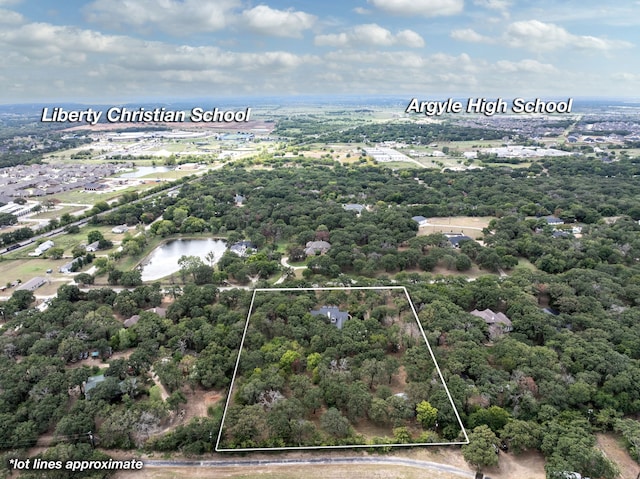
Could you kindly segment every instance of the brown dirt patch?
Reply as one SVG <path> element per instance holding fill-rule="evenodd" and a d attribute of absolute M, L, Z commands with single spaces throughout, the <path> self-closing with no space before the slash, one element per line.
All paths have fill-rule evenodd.
<path fill-rule="evenodd" d="M 195 417 L 204 417 L 208 416 L 207 409 L 211 406 L 219 402 L 222 398 L 222 393 L 214 391 L 197 390 L 193 391 L 189 391 L 185 392 L 185 396 L 187 399 L 187 403 L 184 407 L 184 423 L 188 422 Z"/>
<path fill-rule="evenodd" d="M 538 453 L 527 453 L 519 455 L 507 454 L 500 452 L 499 467 L 488 469 L 484 473 L 493 479 L 546 479 L 544 468 L 544 457 Z M 457 446 L 449 447 L 427 447 L 410 451 L 401 455 L 415 459 L 436 462 L 453 466 L 463 469 L 474 469 L 467 464 L 462 455 L 461 448 Z"/>
<path fill-rule="evenodd" d="M 88 358 L 76 362 L 67 364 L 66 367 L 70 369 L 79 368 L 83 366 L 94 367 L 92 366 L 97 366 L 102 369 L 110 366 L 104 362 L 99 359 Z M 125 351 L 119 351 L 113 354 L 108 360 L 123 359 L 121 358 L 128 359 L 131 354 L 133 353 L 134 349 L 129 349 Z"/>
<path fill-rule="evenodd" d="M 475 239 L 482 237 L 482 229 L 488 226 L 493 217 L 469 217 L 464 216 L 460 217 L 451 217 L 437 218 L 439 217 L 428 218 L 429 226 L 421 226 L 417 235 L 427 235 L 435 233 L 460 233 Z"/>
<path fill-rule="evenodd" d="M 500 453 L 499 465 L 497 467 L 488 469 L 484 473 L 494 479 L 511 479 L 515 478 L 522 479 L 546 479 L 544 467 L 544 457 L 539 453 L 530 452 L 516 456 L 511 454 Z"/>
<path fill-rule="evenodd" d="M 403 393 L 406 391 L 407 383 L 407 374 L 405 368 L 401 365 L 399 369 L 397 374 L 395 374 L 392 378 L 391 384 L 389 385 L 391 389 L 394 394 Z"/>
<path fill-rule="evenodd" d="M 620 437 L 612 434 L 597 434 L 597 447 L 611 460 L 616 463 L 620 470 L 620 479 L 636 479 L 640 471 L 640 466 L 629 454 L 626 449 L 622 446 Z"/>
<path fill-rule="evenodd" d="M 477 265 L 474 264 L 471 269 L 461 272 L 454 270 L 448 270 L 447 268 L 440 266 L 435 267 L 431 273 L 435 275 L 450 276 L 459 276 L 467 278 L 477 278 L 483 276 L 490 275 L 494 275 L 497 273 L 493 273 L 487 270 L 480 269 Z"/>

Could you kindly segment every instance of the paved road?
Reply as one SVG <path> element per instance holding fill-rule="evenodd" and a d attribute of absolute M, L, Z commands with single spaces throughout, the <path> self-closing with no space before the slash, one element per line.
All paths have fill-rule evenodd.
<path fill-rule="evenodd" d="M 334 457 L 330 458 L 315 457 L 304 459 L 256 460 L 245 459 L 231 460 L 173 461 L 169 460 L 148 460 L 144 461 L 146 468 L 196 467 L 207 468 L 245 467 L 256 466 L 266 467 L 300 465 L 316 465 L 320 464 L 335 465 L 380 464 L 406 466 L 420 469 L 444 472 L 465 478 L 475 478 L 475 473 L 449 465 L 432 462 L 395 457 Z"/>

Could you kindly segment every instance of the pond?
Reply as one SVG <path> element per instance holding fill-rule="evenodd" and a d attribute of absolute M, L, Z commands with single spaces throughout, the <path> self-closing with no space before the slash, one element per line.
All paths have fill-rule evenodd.
<path fill-rule="evenodd" d="M 140 178 L 149 175 L 162 173 L 167 172 L 173 169 L 165 166 L 142 166 L 140 167 L 136 167 L 135 171 L 130 172 L 119 175 L 119 177 L 126 178 Z"/>
<path fill-rule="evenodd" d="M 226 241 L 209 238 L 207 239 L 182 239 L 172 240 L 157 247 L 150 254 L 142 263 L 141 279 L 144 281 L 154 281 L 179 271 L 178 261 L 183 255 L 190 256 L 198 256 L 207 264 L 211 264 L 206 257 L 209 252 L 213 252 L 215 256 L 213 263 L 214 265 L 220 259 L 222 255 L 227 249 Z"/>

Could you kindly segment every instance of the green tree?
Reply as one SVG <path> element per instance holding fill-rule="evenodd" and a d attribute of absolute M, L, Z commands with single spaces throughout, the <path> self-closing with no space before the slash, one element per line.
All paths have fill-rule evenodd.
<path fill-rule="evenodd" d="M 462 453 L 465 460 L 471 465 L 480 470 L 486 467 L 496 466 L 498 463 L 498 451 L 497 447 L 499 442 L 497 437 L 487 425 L 475 427 L 469 435 L 470 443 L 462 446 Z"/>
<path fill-rule="evenodd" d="M 351 431 L 351 426 L 347 418 L 343 417 L 338 409 L 331 407 L 322 416 L 320 421 L 323 429 L 329 434 L 338 438 L 344 438 L 350 435 Z"/>
<path fill-rule="evenodd" d="M 472 428 L 485 424 L 495 433 L 501 430 L 508 422 L 511 418 L 511 415 L 505 410 L 497 406 L 492 406 L 487 409 L 479 409 L 470 415 L 468 419 L 469 426 Z"/>
<path fill-rule="evenodd" d="M 540 447 L 542 434 L 542 427 L 533 421 L 516 420 L 508 421 L 500 433 L 500 437 L 508 446 L 510 451 L 516 454 L 532 449 L 536 449 Z"/>
<path fill-rule="evenodd" d="M 435 425 L 437 418 L 438 410 L 432 406 L 428 401 L 421 401 L 416 407 L 417 419 L 425 430 L 431 428 Z"/>
<path fill-rule="evenodd" d="M 93 230 L 89 232 L 88 233 L 87 238 L 88 244 L 95 243 L 93 242 L 104 240 L 104 237 L 102 233 L 98 230 Z"/>
<path fill-rule="evenodd" d="M 399 444 L 407 444 L 411 443 L 412 439 L 411 435 L 407 427 L 403 426 L 404 427 L 398 427 L 393 429 L 393 433 L 395 442 Z"/>
<path fill-rule="evenodd" d="M 62 248 L 58 247 L 52 247 L 54 248 L 50 248 L 47 252 L 47 257 L 48 257 L 55 260 L 62 258 L 64 254 L 64 250 Z"/>
<path fill-rule="evenodd" d="M 93 284 L 95 279 L 93 275 L 85 273 L 80 273 L 74 277 L 74 281 L 78 284 L 86 285 L 87 284 Z"/>

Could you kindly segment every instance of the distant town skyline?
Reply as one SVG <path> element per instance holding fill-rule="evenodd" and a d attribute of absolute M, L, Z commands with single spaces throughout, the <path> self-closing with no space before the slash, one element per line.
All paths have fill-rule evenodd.
<path fill-rule="evenodd" d="M 612 6 L 596 1 L 424 0 L 293 1 L 269 0 L 265 3 L 239 0 L 74 0 L 69 2 L 0 0 L 0 103 L 59 102 L 121 102 L 170 98 L 314 95 L 377 95 L 440 98 L 447 96 L 640 98 L 640 68 L 637 33 L 640 23 L 640 1 L 615 2 Z"/>

